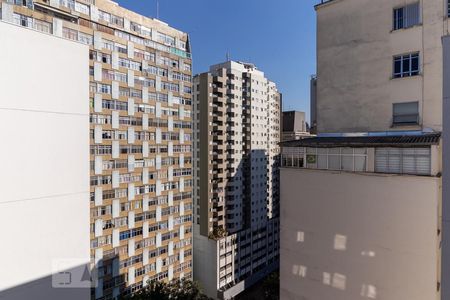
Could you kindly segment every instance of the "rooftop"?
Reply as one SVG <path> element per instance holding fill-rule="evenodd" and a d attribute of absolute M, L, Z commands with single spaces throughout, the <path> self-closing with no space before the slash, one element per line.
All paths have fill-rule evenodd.
<path fill-rule="evenodd" d="M 280 143 L 282 147 L 316 147 L 320 148 L 343 147 L 417 147 L 435 145 L 439 144 L 441 133 L 429 133 L 431 134 L 415 135 L 383 136 L 354 136 L 328 137 L 324 136 L 310 137 L 306 137 L 299 140 L 288 141 Z"/>
<path fill-rule="evenodd" d="M 336 0 L 320 0 L 320 2 L 314 6 L 316 9 L 321 6 L 328 3 L 335 1 Z"/>

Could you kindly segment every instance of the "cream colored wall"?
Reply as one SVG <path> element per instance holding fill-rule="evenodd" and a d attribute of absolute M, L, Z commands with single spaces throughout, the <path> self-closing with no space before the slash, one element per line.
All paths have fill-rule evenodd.
<path fill-rule="evenodd" d="M 329 299 L 338 300 L 371 299 L 396 300 L 405 299 L 412 300 L 437 299 L 438 295 L 437 290 L 438 230 L 438 208 L 441 179 L 433 177 L 399 175 L 363 174 L 287 168 L 281 169 L 281 299 Z M 306 277 L 293 274 L 293 265 L 306 267 Z M 347 240 L 336 250 L 335 245 L 336 234 Z M 326 284 L 323 272 L 330 273 L 330 284 Z M 304 234 L 304 242 L 297 242 L 299 232 Z M 338 281 L 344 277 L 335 274 L 345 275 L 345 284 L 340 286 Z"/>
<path fill-rule="evenodd" d="M 440 131 L 442 127 L 441 107 L 442 103 L 442 67 L 441 38 L 448 27 L 445 15 L 446 11 L 444 0 L 432 1 L 421 1 L 423 25 L 411 28 L 392 31 L 392 22 L 393 8 L 415 2 L 402 0 L 336 0 L 328 4 L 318 6 L 317 11 L 317 115 L 319 132 L 355 132 L 397 130 L 429 128 Z M 392 129 L 392 103 L 419 101 L 421 126 L 396 127 Z M 393 67 L 393 55 L 420 51 L 421 75 L 417 77 L 392 79 Z"/>

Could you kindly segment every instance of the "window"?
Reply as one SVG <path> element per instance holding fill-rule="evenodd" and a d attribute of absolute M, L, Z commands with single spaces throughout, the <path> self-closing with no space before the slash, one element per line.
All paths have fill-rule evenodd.
<path fill-rule="evenodd" d="M 38 20 L 34 20 L 34 27 L 36 30 L 48 33 L 51 33 L 52 29 L 52 24 L 44 21 Z"/>
<path fill-rule="evenodd" d="M 64 27 L 63 28 L 63 37 L 69 39 L 77 41 L 78 39 L 78 32 L 75 30 Z"/>
<path fill-rule="evenodd" d="M 115 25 L 119 27 L 123 27 L 124 23 L 124 22 L 123 18 L 113 15 L 111 15 L 111 24 Z"/>
<path fill-rule="evenodd" d="M 393 14 L 393 30 L 399 30 L 397 29 L 407 28 L 411 27 L 420 23 L 420 6 L 419 2 L 417 2 L 406 6 L 394 9 Z"/>
<path fill-rule="evenodd" d="M 109 13 L 99 10 L 98 13 L 99 19 L 104 21 L 108 23 L 110 23 L 111 19 L 111 15 Z"/>
<path fill-rule="evenodd" d="M 419 74 L 419 53 L 409 53 L 411 54 L 407 54 L 396 56 L 394 56 L 394 72 L 393 77 L 395 78 L 408 77 L 415 76 Z"/>
<path fill-rule="evenodd" d="M 19 5 L 26 6 L 31 9 L 33 8 L 33 1 L 31 0 L 13 0 L 15 1 L 10 0 L 8 1 L 6 1 L 17 5 Z"/>
<path fill-rule="evenodd" d="M 14 13 L 13 17 L 14 19 L 14 23 L 25 27 L 33 27 L 33 19 L 30 17 L 29 17 L 22 15 Z"/>
<path fill-rule="evenodd" d="M 82 13 L 86 15 L 88 15 L 90 14 L 90 10 L 88 5 L 87 5 L 79 2 L 75 2 L 74 9 L 75 7 L 75 11 Z"/>
<path fill-rule="evenodd" d="M 72 10 L 76 9 L 75 8 L 75 1 L 73 0 L 60 0 L 59 2 L 61 6 L 63 6 Z"/>
<path fill-rule="evenodd" d="M 447 1 L 447 16 L 450 17 L 450 1 Z"/>
<path fill-rule="evenodd" d="M 431 172 L 431 151 L 429 147 L 427 148 L 377 148 L 375 154 L 375 172 L 384 173 L 408 174 L 423 175 L 429 175 Z"/>
<path fill-rule="evenodd" d="M 93 37 L 90 35 L 80 32 L 78 34 L 78 40 L 82 43 L 89 45 L 93 45 Z"/>
<path fill-rule="evenodd" d="M 394 103 L 393 106 L 393 125 L 414 125 L 419 123 L 419 103 L 417 102 L 410 102 L 406 103 Z"/>
<path fill-rule="evenodd" d="M 355 172 L 365 172 L 367 165 L 367 148 L 309 148 L 285 147 L 282 151 L 282 166 L 285 167 L 308 168 L 314 169 L 337 170 L 341 170 Z"/>

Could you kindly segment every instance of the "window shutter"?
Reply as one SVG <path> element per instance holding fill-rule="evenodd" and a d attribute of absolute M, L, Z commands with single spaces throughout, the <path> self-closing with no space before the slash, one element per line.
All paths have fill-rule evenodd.
<path fill-rule="evenodd" d="M 376 150 L 375 165 L 375 171 L 378 172 L 383 173 L 387 173 L 388 171 L 388 151 L 385 149 L 378 149 Z"/>
<path fill-rule="evenodd" d="M 411 4 L 406 6 L 405 8 L 406 18 L 406 22 L 405 27 L 410 27 L 416 25 L 420 23 L 420 6 L 419 2 L 417 3 Z"/>
<path fill-rule="evenodd" d="M 427 174 L 427 175 L 431 173 L 431 149 L 429 148 L 417 148 L 416 150 L 415 148 L 416 162 L 416 168 L 417 174 Z"/>
<path fill-rule="evenodd" d="M 393 108 L 393 115 L 394 121 L 393 119 L 394 124 L 411 123 L 418 123 L 419 109 L 419 103 L 417 102 L 410 102 L 406 103 L 394 103 Z"/>

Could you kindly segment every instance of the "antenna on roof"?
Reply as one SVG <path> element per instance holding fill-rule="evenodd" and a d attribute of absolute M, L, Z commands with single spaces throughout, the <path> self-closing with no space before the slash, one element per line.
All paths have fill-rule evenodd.
<path fill-rule="evenodd" d="M 227 62 L 230 61 L 230 55 L 229 51 L 227 51 L 226 56 L 226 60 Z"/>
<path fill-rule="evenodd" d="M 158 17 L 156 17 L 159 21 L 159 0 L 156 0 L 156 16 Z"/>

